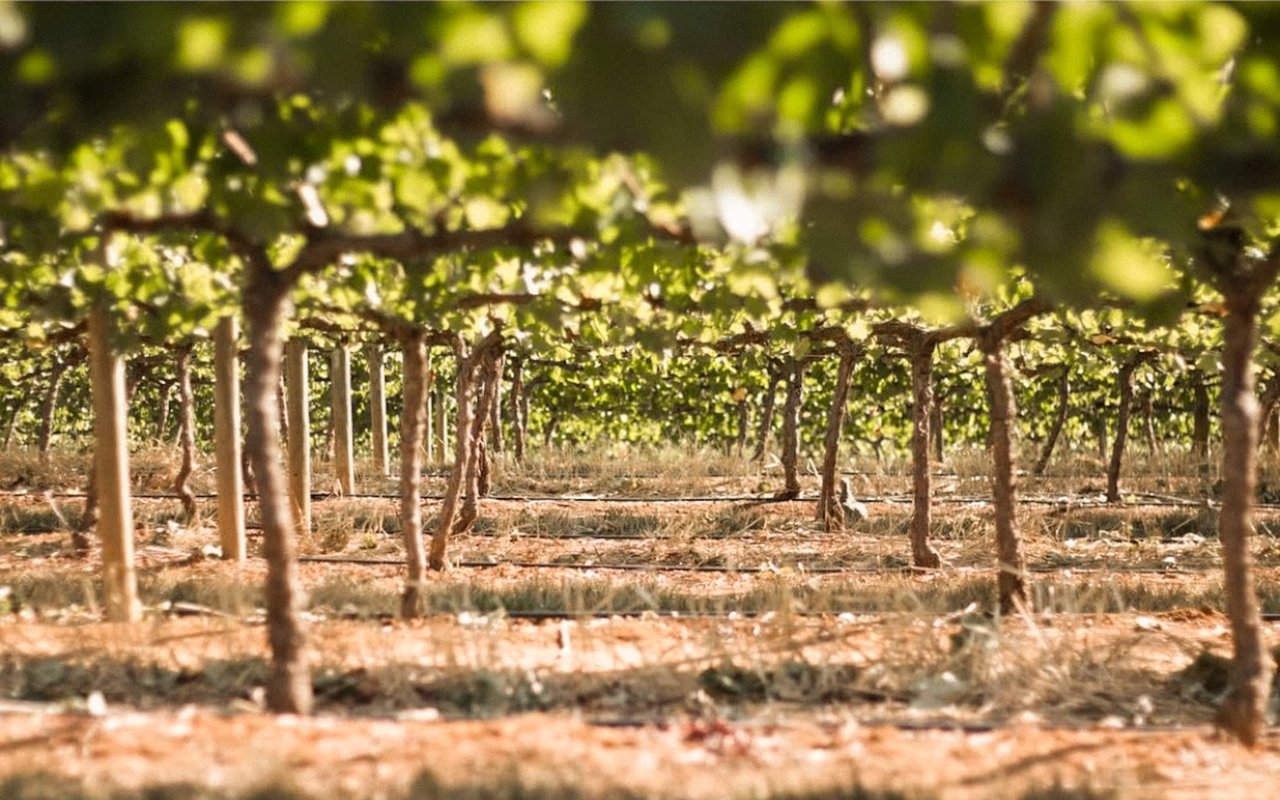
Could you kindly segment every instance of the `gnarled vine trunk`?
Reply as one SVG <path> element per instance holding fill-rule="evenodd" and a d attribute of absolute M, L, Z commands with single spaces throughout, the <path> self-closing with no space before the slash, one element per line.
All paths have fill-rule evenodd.
<path fill-rule="evenodd" d="M 847 522 L 842 501 L 837 492 L 837 474 L 840 439 L 844 426 L 852 373 L 856 352 L 850 343 L 841 343 L 838 372 L 828 416 L 824 447 L 820 492 L 817 510 L 817 519 L 824 523 L 827 531 L 843 530 Z M 740 425 L 741 439 L 745 440 L 745 420 Z M 739 406 L 745 410 L 745 400 Z"/>
<path fill-rule="evenodd" d="M 913 400 L 912 463 L 913 487 L 913 502 L 910 535 L 913 565 L 922 568 L 936 569 L 941 566 L 941 557 L 929 541 L 931 525 L 931 480 L 930 447 L 932 412 L 934 397 L 932 381 L 932 360 L 936 345 L 926 334 L 916 334 L 911 338 L 908 348 L 910 362 Z"/>
<path fill-rule="evenodd" d="M 1056 380 L 1056 408 L 1054 418 L 1040 454 L 1034 467 L 1034 475 L 1040 475 L 1044 474 L 1064 425 L 1069 412 L 1070 386 L 1070 371 L 1068 366 L 1062 365 Z"/>
<path fill-rule="evenodd" d="M 752 461 L 762 461 L 767 451 L 769 439 L 771 435 L 776 401 L 777 386 L 783 381 L 783 371 L 770 363 L 767 372 L 767 384 L 764 394 L 760 420 L 758 429 L 756 446 L 752 456 Z"/>
<path fill-rule="evenodd" d="M 784 499 L 796 499 L 800 494 L 798 454 L 799 442 L 799 429 L 803 381 L 805 365 L 801 359 L 793 359 L 788 376 L 787 391 L 783 414 L 783 450 L 781 460 L 784 471 L 784 489 L 777 497 Z"/>
<path fill-rule="evenodd" d="M 493 406 L 498 402 L 498 384 L 500 380 L 501 354 L 491 346 L 486 346 L 477 365 L 478 376 L 477 381 L 479 389 L 477 403 L 477 411 L 473 418 L 471 432 L 472 450 L 466 484 L 467 488 L 458 520 L 452 534 L 457 535 L 469 529 L 478 516 L 478 502 L 480 497 L 488 496 L 491 489 L 491 475 L 485 433 L 486 426 L 493 418 Z"/>
<path fill-rule="evenodd" d="M 482 346 L 478 345 L 475 352 L 470 351 L 464 340 L 458 339 L 455 343 L 456 365 L 456 378 L 455 382 L 457 409 L 454 443 L 455 454 L 430 548 L 428 564 L 431 569 L 439 571 L 447 568 L 446 552 L 457 515 L 459 502 L 465 482 L 469 482 L 473 450 L 470 434 L 473 415 L 473 387 L 476 374 L 477 360 L 483 355 Z"/>
<path fill-rule="evenodd" d="M 41 400 L 37 433 L 37 449 L 42 460 L 47 459 L 53 431 L 53 421 L 63 380 L 69 365 L 69 360 L 56 357 L 50 366 L 49 383 Z"/>
<path fill-rule="evenodd" d="M 1254 385 L 1253 360 L 1257 339 L 1256 323 L 1262 292 L 1269 280 L 1260 287 L 1226 285 L 1224 293 L 1227 309 L 1224 325 L 1222 404 L 1223 453 L 1222 468 L 1223 489 L 1219 525 L 1225 580 L 1225 600 L 1232 633 L 1233 665 L 1228 692 L 1218 715 L 1219 723 L 1248 746 L 1256 743 L 1265 727 L 1270 695 L 1272 662 L 1266 650 L 1260 610 L 1253 576 L 1248 537 L 1252 536 L 1257 466 L 1258 406 Z"/>
<path fill-rule="evenodd" d="M 271 664 L 266 689 L 267 706 L 271 711 L 289 713 L 308 713 L 312 707 L 313 695 L 306 650 L 306 636 L 302 616 L 305 600 L 297 563 L 297 528 L 281 465 L 278 390 L 280 385 L 283 344 L 282 331 L 288 308 L 289 282 L 265 261 L 249 265 L 243 298 L 249 348 L 246 361 L 245 412 L 247 427 L 246 448 L 256 476 L 263 537 L 263 551 L 267 564 L 265 591 Z M 292 431 L 306 449 L 306 429 Z"/>
<path fill-rule="evenodd" d="M 979 346 L 984 356 L 985 375 L 990 402 L 991 432 L 990 438 L 994 461 L 994 503 L 996 530 L 999 606 L 1003 614 L 1028 605 L 1026 565 L 1016 518 L 1016 473 L 1014 463 L 1014 424 L 1016 420 L 1016 406 L 1002 339 L 987 330 L 978 337 Z"/>
<path fill-rule="evenodd" d="M 745 396 L 735 401 L 736 421 L 737 425 L 733 448 L 733 454 L 740 459 L 745 455 L 746 442 L 748 437 L 749 417 L 747 402 Z"/>
<path fill-rule="evenodd" d="M 1119 397 L 1116 428 L 1108 470 L 1108 479 L 1106 497 L 1107 503 L 1116 503 L 1120 502 L 1119 481 L 1127 438 L 1133 397 L 1132 378 L 1134 372 L 1141 362 L 1141 357 L 1135 356 L 1125 361 L 1117 375 L 1117 386 Z"/>

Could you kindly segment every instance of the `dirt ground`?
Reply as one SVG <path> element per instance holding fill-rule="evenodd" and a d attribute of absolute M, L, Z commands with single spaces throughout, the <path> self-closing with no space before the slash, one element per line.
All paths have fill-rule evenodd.
<path fill-rule="evenodd" d="M 1152 506 L 1102 509 L 1057 502 L 1025 507 L 1022 518 L 1039 613 L 1002 619 L 990 615 L 993 581 L 989 509 L 977 500 L 938 504 L 937 545 L 949 566 L 940 572 L 915 573 L 903 559 L 907 505 L 869 502 L 869 519 L 838 535 L 817 529 L 810 504 L 485 501 L 478 530 L 454 543 L 455 569 L 431 581 L 426 620 L 395 620 L 402 549 L 390 500 L 357 499 L 316 503 L 316 531 L 304 547 L 317 715 L 307 718 L 269 716 L 261 708 L 266 649 L 260 602 L 261 560 L 236 567 L 208 557 L 212 528 L 176 524 L 171 503 L 137 501 L 140 580 L 147 619 L 134 627 L 98 623 L 95 559 L 67 558 L 65 522 L 75 503 L 33 495 L 0 499 L 0 696 L 0 797 L 707 798 L 995 797 L 1242 798 L 1280 796 L 1280 737 L 1273 730 L 1253 752 L 1215 735 L 1211 725 L 1229 650 L 1212 516 L 1195 507 Z M 1264 611 L 1280 614 L 1280 547 L 1266 534 L 1255 541 Z M 1269 640 L 1280 643 L 1280 623 L 1270 621 Z"/>

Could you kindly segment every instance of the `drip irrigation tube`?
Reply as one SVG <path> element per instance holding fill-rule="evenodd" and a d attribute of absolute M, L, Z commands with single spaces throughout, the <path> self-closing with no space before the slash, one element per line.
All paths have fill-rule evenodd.
<path fill-rule="evenodd" d="M 697 565 L 675 564 L 552 562 L 538 561 L 465 559 L 453 562 L 454 567 L 473 569 L 508 567 L 523 569 L 555 569 L 591 571 L 658 572 L 679 572 L 733 574 L 780 574 L 788 572 L 812 575 L 857 575 L 918 574 L 985 575 L 994 572 L 996 568 L 956 567 L 939 570 L 906 566 L 882 567 L 867 566 L 793 565 Z M 1087 567 L 1037 565 L 1026 570 L 1033 574 L 1088 574 L 1195 575 L 1216 572 L 1218 568 L 1192 569 L 1172 567 Z M 332 556 L 299 556 L 299 563 L 327 563 L 369 566 L 402 566 L 405 562 L 403 558 L 383 557 Z"/>

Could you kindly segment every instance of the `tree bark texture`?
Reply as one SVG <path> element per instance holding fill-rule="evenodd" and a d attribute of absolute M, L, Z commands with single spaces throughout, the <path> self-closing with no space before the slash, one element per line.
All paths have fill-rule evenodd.
<path fill-rule="evenodd" d="M 798 454 L 799 442 L 799 429 L 803 381 L 805 365 L 802 360 L 796 359 L 792 361 L 788 377 L 786 398 L 783 414 L 783 450 L 781 459 L 784 470 L 784 490 L 779 496 L 783 498 L 796 499 L 800 494 Z"/>
<path fill-rule="evenodd" d="M 265 594 L 271 663 L 265 694 L 269 710 L 281 713 L 309 713 L 313 700 L 302 613 L 306 601 L 297 565 L 297 536 L 299 528 L 281 467 L 279 404 L 276 396 L 280 383 L 283 323 L 288 312 L 288 282 L 266 263 L 250 264 L 243 299 L 249 346 L 246 367 L 245 407 L 247 426 L 246 446 L 257 478 L 263 539 L 263 554 L 267 563 Z M 306 351 L 303 341 L 291 342 L 289 411 L 297 415 L 290 437 L 290 471 L 309 477 L 309 449 L 305 399 Z M 302 523 L 309 534 L 309 480 L 299 481 L 305 501 L 300 510 Z"/>
<path fill-rule="evenodd" d="M 180 466 L 174 482 L 174 491 L 178 496 L 182 505 L 186 524 L 193 525 L 198 519 L 198 505 L 189 481 L 195 465 L 195 408 L 191 377 L 192 346 L 187 345 L 180 348 L 176 354 L 176 366 L 179 406 L 179 424 Z"/>
<path fill-rule="evenodd" d="M 1222 407 L 1223 452 L 1222 469 L 1223 488 L 1219 524 L 1225 579 L 1224 592 L 1233 641 L 1233 666 L 1228 693 L 1219 712 L 1218 723 L 1250 747 L 1259 740 L 1266 723 L 1273 665 L 1266 648 L 1248 541 L 1252 534 L 1257 472 L 1258 403 L 1254 388 L 1253 361 L 1257 340 L 1256 322 L 1260 296 L 1242 288 L 1225 292 L 1227 311 L 1224 324 Z"/>
<path fill-rule="evenodd" d="M 846 519 L 842 499 L 837 491 L 837 477 L 840 441 L 845 421 L 852 374 L 857 353 L 850 343 L 842 343 L 836 383 L 828 415 L 824 446 L 820 493 L 817 511 L 817 519 L 824 523 L 827 531 L 839 531 L 845 529 Z M 739 403 L 740 411 L 740 443 L 744 443 L 746 430 L 745 417 L 745 399 Z"/>
<path fill-rule="evenodd" d="M 1036 476 L 1044 474 L 1069 413 L 1070 387 L 1070 371 L 1068 366 L 1063 364 L 1056 379 L 1057 399 L 1055 414 L 1049 431 L 1033 471 Z"/>
<path fill-rule="evenodd" d="M 112 324 L 106 309 L 98 305 L 89 314 L 90 378 L 94 415 L 93 419 L 97 502 L 100 510 L 97 529 L 102 547 L 102 573 L 106 619 L 117 622 L 134 622 L 140 618 L 134 557 L 134 534 L 130 495 L 123 362 L 111 347 Z"/>
<path fill-rule="evenodd" d="M 407 572 L 401 605 L 401 617 L 416 618 L 421 612 L 421 597 L 425 579 L 426 559 L 422 529 L 421 497 L 422 443 L 427 415 L 424 401 L 427 379 L 427 350 L 423 337 L 416 332 L 403 336 L 402 343 L 404 372 L 403 403 L 401 420 L 399 490 L 400 488 L 400 520 L 406 552 Z"/>
<path fill-rule="evenodd" d="M 941 557 L 929 541 L 931 530 L 931 479 L 930 446 L 932 416 L 931 411 L 934 405 L 934 392 L 932 382 L 932 362 L 936 345 L 924 335 L 916 334 L 909 343 L 913 400 L 912 464 L 913 484 L 913 504 L 910 534 L 913 566 L 934 569 L 941 567 Z"/>
<path fill-rule="evenodd" d="M 244 525 L 244 501 L 243 460 L 241 430 L 240 386 L 237 347 L 238 333 L 235 317 L 229 316 L 222 319 L 215 329 L 214 380 L 214 421 L 217 500 L 217 525 L 223 558 L 242 563 L 247 555 Z"/>
<path fill-rule="evenodd" d="M 1028 605 L 1026 566 L 1016 516 L 1016 474 L 1014 462 L 1014 424 L 1016 420 L 1016 406 L 1002 340 L 987 332 L 979 336 L 979 346 L 983 353 L 985 373 L 991 409 L 991 438 L 994 461 L 994 504 L 996 531 L 999 606 L 1003 614 Z"/>

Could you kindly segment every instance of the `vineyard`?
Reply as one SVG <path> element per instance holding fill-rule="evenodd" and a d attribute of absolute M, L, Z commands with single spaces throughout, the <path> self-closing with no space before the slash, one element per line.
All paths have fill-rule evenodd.
<path fill-rule="evenodd" d="M 0 0 L 0 794 L 2 798 L 257 798 L 1249 798 L 1269 796 L 1280 772 L 1280 234 L 1280 6 L 1218 3 L 702 4 L 527 2 L 504 4 L 29 4 Z"/>

